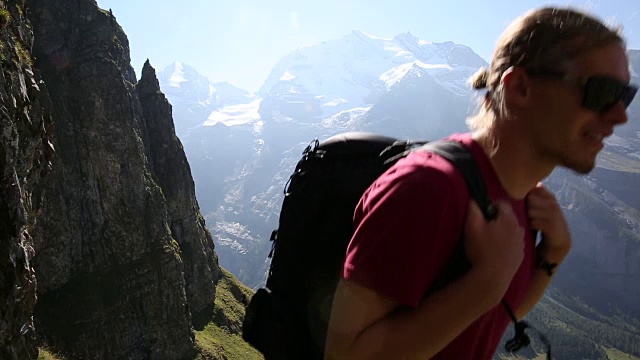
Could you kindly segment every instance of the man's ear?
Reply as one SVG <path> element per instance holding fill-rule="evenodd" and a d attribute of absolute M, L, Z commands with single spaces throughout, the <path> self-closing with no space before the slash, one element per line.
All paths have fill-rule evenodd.
<path fill-rule="evenodd" d="M 517 67 L 511 67 L 505 71 L 502 76 L 501 81 L 503 85 L 505 100 L 506 103 L 517 107 L 525 107 L 529 99 L 531 93 L 529 87 L 530 84 L 529 79 L 523 68 Z"/>

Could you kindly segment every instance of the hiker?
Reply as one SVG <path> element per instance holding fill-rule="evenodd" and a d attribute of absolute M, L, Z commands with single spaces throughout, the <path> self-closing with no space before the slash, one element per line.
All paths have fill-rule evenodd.
<path fill-rule="evenodd" d="M 472 79 L 474 89 L 487 89 L 478 114 L 467 121 L 471 132 L 448 136 L 469 147 L 477 162 L 490 196 L 498 208 L 497 219 L 487 222 L 476 203 L 470 200 L 464 179 L 451 163 L 436 154 L 417 151 L 400 160 L 373 183 L 360 199 L 354 215 L 354 234 L 347 249 L 343 273 L 334 296 L 325 349 L 325 359 L 491 359 L 512 318 L 522 319 L 537 303 L 570 250 L 572 241 L 569 228 L 554 194 L 541 183 L 558 165 L 585 175 L 592 170 L 605 138 L 613 133 L 614 127 L 627 121 L 626 109 L 638 89 L 631 85 L 626 45 L 618 30 L 608 27 L 590 15 L 570 8 L 546 8 L 530 10 L 511 24 L 499 39 L 490 67 L 479 71 Z M 466 256 L 472 266 L 468 272 L 425 297 L 450 258 L 459 239 L 463 239 Z M 540 230 L 541 239 L 537 245 L 533 230 Z"/>

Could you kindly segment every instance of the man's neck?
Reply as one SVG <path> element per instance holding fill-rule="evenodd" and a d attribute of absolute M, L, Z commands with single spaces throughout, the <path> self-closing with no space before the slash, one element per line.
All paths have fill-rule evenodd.
<path fill-rule="evenodd" d="M 523 199 L 535 186 L 552 172 L 555 165 L 545 161 L 537 154 L 533 145 L 526 134 L 519 134 L 511 129 L 497 129 L 491 137 L 488 132 L 482 130 L 474 133 L 473 138 L 481 145 L 488 157 L 501 183 L 509 195 L 515 199 Z"/>

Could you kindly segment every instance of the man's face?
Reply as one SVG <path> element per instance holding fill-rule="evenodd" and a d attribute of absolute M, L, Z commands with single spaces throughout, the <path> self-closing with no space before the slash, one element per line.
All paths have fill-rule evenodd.
<path fill-rule="evenodd" d="M 602 112 L 587 109 L 583 105 L 584 87 L 573 83 L 558 81 L 544 81 L 539 104 L 540 111 L 532 129 L 537 134 L 539 150 L 543 156 L 562 166 L 584 174 L 590 172 L 595 166 L 597 154 L 604 148 L 603 140 L 612 134 L 615 126 L 623 124 L 627 121 L 626 109 L 623 103 L 619 102 L 609 110 Z M 570 73 L 573 77 L 586 79 L 590 76 L 604 76 L 627 83 L 630 79 L 628 59 L 624 47 L 616 44 L 586 52 L 574 62 L 574 69 Z"/>

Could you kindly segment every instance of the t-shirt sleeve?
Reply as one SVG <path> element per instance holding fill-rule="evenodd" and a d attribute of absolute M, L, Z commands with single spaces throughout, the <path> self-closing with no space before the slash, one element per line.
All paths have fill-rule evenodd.
<path fill-rule="evenodd" d="M 343 277 L 358 283 L 405 305 L 415 307 L 420 303 L 424 294 L 442 270 L 453 251 L 462 231 L 463 219 L 466 213 L 465 185 L 449 164 L 441 164 L 441 167 L 410 166 L 400 167 L 381 176 L 365 193 L 358 204 L 354 214 L 355 231 L 347 250 L 343 272 Z"/>

